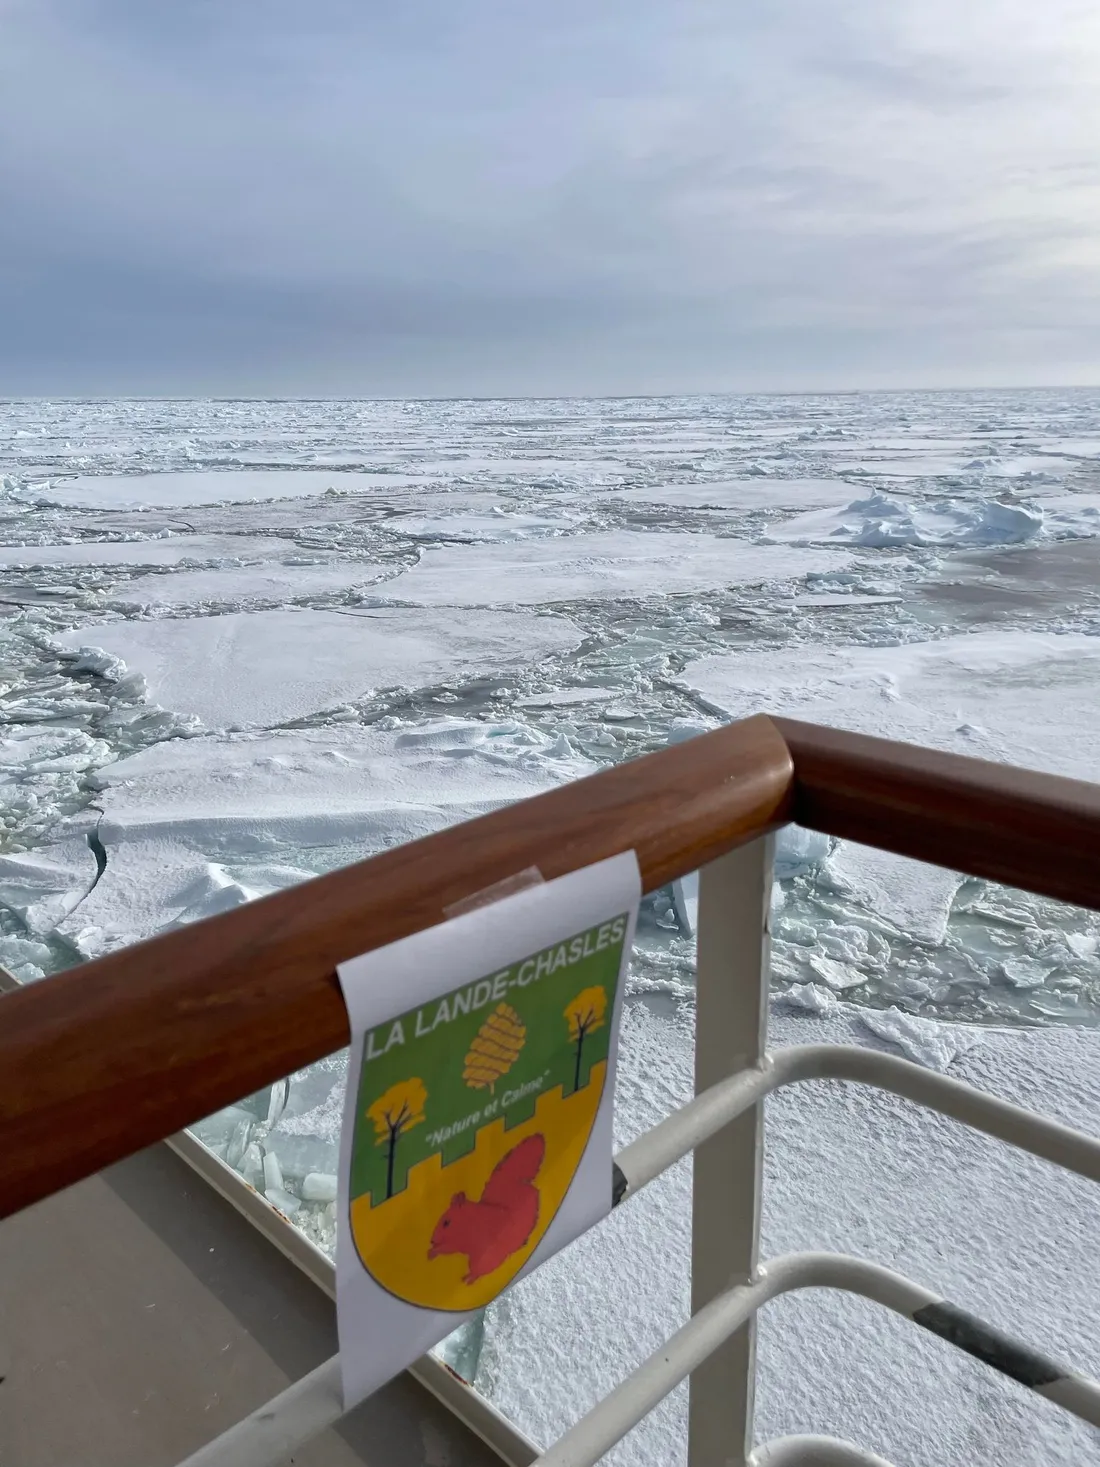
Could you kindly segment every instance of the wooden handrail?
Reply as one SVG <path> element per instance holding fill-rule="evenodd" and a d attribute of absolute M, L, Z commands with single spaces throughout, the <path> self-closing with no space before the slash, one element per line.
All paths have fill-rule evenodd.
<path fill-rule="evenodd" d="M 786 745 L 770 719 L 758 717 L 572 783 L 216 917 L 164 934 L 0 998 L 0 1218 L 50 1194 L 347 1044 L 348 1022 L 335 971 L 337 963 L 442 921 L 444 909 L 531 865 L 549 879 L 632 847 L 648 891 L 792 819 L 793 770 Z"/>
<path fill-rule="evenodd" d="M 552 791 L 227 913 L 150 940 L 0 998 L 0 1218 L 54 1192 L 347 1044 L 347 1017 L 334 973 L 337 963 L 441 921 L 446 908 L 531 865 L 549 879 L 626 849 L 635 849 L 648 891 L 794 819 L 804 826 L 1084 905 L 1100 908 L 1100 787 L 791 721 L 759 716 Z"/>
<path fill-rule="evenodd" d="M 1100 785 L 785 719 L 774 722 L 786 741 L 795 766 L 795 820 L 802 826 L 1082 906 L 1100 908 Z"/>

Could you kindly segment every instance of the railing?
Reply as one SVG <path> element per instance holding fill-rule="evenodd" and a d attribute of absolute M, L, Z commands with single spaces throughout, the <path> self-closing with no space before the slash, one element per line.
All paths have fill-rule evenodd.
<path fill-rule="evenodd" d="M 916 1322 L 1094 1425 L 1100 1425 L 1100 1388 L 887 1269 L 842 1255 L 800 1254 L 759 1265 L 758 1255 L 763 1096 L 782 1085 L 820 1076 L 872 1084 L 948 1115 L 1099 1182 L 1100 1142 L 899 1058 L 845 1046 L 805 1046 L 766 1054 L 771 832 L 789 822 L 1100 909 L 1100 787 L 797 723 L 758 717 L 524 802 L 0 998 L 0 1217 L 184 1127 L 348 1043 L 347 1021 L 334 970 L 338 962 L 436 923 L 456 903 L 531 865 L 549 879 L 622 850 L 636 850 L 646 891 L 702 867 L 698 937 L 696 1099 L 616 1157 L 615 1201 L 624 1202 L 686 1152 L 695 1151 L 692 1239 L 692 1320 L 538 1460 L 546 1467 L 582 1467 L 597 1460 L 679 1382 L 690 1375 L 689 1459 L 693 1467 L 786 1467 L 810 1463 L 881 1463 L 856 1447 L 819 1438 L 792 1438 L 752 1451 L 755 1312 L 768 1300 L 793 1289 L 828 1286 L 860 1293 Z M 334 1360 L 191 1459 L 191 1467 L 261 1467 L 330 1424 L 343 1412 Z"/>

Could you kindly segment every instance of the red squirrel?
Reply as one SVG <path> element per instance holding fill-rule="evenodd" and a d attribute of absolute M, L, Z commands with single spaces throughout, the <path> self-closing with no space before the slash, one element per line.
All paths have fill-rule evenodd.
<path fill-rule="evenodd" d="M 540 1133 L 526 1138 L 505 1155 L 493 1170 L 478 1201 L 468 1199 L 463 1191 L 456 1193 L 434 1229 L 428 1254 L 429 1260 L 445 1254 L 467 1254 L 468 1266 L 465 1281 L 468 1285 L 495 1271 L 507 1258 L 525 1245 L 537 1225 L 539 1213 L 539 1192 L 534 1182 L 545 1156 L 545 1139 Z"/>

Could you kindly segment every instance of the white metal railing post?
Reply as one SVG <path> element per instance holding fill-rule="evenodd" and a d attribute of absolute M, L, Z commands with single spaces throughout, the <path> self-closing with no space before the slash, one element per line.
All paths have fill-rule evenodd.
<path fill-rule="evenodd" d="M 697 1095 L 742 1070 L 759 1066 L 765 1054 L 769 979 L 769 922 L 775 840 L 766 836 L 728 854 L 702 869 L 699 895 L 695 1088 Z M 752 1282 L 758 1262 L 763 1153 L 763 1105 L 761 1100 L 696 1149 L 694 1159 L 692 1234 L 692 1312 L 697 1313 L 722 1293 Z M 751 1318 L 691 1374 L 688 1454 L 690 1467 L 745 1467 L 752 1449 L 756 1326 Z"/>

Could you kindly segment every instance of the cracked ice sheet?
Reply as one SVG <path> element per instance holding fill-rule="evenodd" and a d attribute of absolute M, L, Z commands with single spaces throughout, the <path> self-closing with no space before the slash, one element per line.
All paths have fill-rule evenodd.
<path fill-rule="evenodd" d="M 399 508 L 433 513 L 456 510 L 491 513 L 502 501 L 501 494 L 488 491 L 468 491 L 402 479 L 391 489 L 379 484 L 370 486 L 372 492 L 352 495 L 325 495 L 252 503 L 197 506 L 179 513 L 166 509 L 122 509 L 115 511 L 68 511 L 64 520 L 66 533 L 146 535 L 180 531 L 250 535 L 265 531 L 287 531 L 305 537 L 340 525 L 382 523 Z M 58 522 L 45 520 L 50 510 L 40 510 L 33 521 L 40 529 L 48 522 L 52 527 Z"/>
<path fill-rule="evenodd" d="M 860 463 L 838 466 L 839 472 L 870 477 L 907 478 L 963 477 L 968 478 L 987 476 L 996 478 L 1059 479 L 1074 465 L 1070 460 L 1045 455 L 1001 458 L 961 454 L 955 458 L 938 455 L 905 457 L 897 459 L 865 459 Z"/>
<path fill-rule="evenodd" d="M 803 647 L 739 652 L 700 659 L 686 668 L 681 681 L 715 710 L 733 718 L 767 712 L 1088 780 L 1100 779 L 1100 638 L 1081 635 L 983 632 L 897 647 Z M 870 909 L 905 932 L 933 941 L 941 939 L 959 878 L 946 870 L 843 842 L 829 864 L 832 877 Z"/>
<path fill-rule="evenodd" d="M 88 958 L 173 926 L 209 916 L 265 894 L 595 771 L 567 742 L 515 723 L 489 724 L 450 720 L 394 732 L 348 727 L 166 741 L 100 770 L 100 836 L 108 858 L 100 882 L 58 930 Z M 37 862 L 67 873 L 86 844 L 86 819 L 72 823 L 72 833 L 36 855 Z M 71 879 L 57 884 L 71 891 Z"/>
<path fill-rule="evenodd" d="M 743 540 L 702 534 L 621 531 L 592 533 L 517 544 L 428 549 L 417 565 L 386 584 L 379 594 L 388 600 L 435 606 L 531 605 L 590 598 L 637 598 L 783 580 L 846 569 L 853 561 L 842 553 L 753 545 Z"/>
<path fill-rule="evenodd" d="M 148 474 L 43 478 L 12 495 L 20 500 L 44 506 L 103 509 L 180 508 L 227 503 L 246 503 L 320 495 L 332 490 L 341 493 L 359 493 L 379 489 L 408 487 L 423 481 L 407 474 L 365 474 L 335 470 L 170 471 Z"/>
<path fill-rule="evenodd" d="M 222 570 L 202 570 L 140 577 L 112 589 L 107 596 L 112 604 L 144 608 L 166 608 L 208 603 L 241 605 L 255 601 L 283 602 L 310 597 L 338 595 L 375 582 L 392 572 L 393 566 L 345 560 L 338 563 L 293 565 L 260 565 Z"/>
<path fill-rule="evenodd" d="M 273 725 L 338 707 L 383 688 L 427 686 L 446 680 L 491 673 L 518 662 L 531 667 L 541 658 L 572 649 L 583 641 L 583 633 L 568 619 L 528 614 L 462 614 L 381 608 L 367 612 L 275 611 L 91 625 L 61 634 L 56 640 L 65 648 L 98 647 L 144 677 L 149 703 L 199 718 L 209 727 Z"/>
<path fill-rule="evenodd" d="M 0 546 L 0 568 L 63 566 L 179 565 L 188 562 L 270 560 L 281 553 L 290 556 L 302 554 L 293 541 L 268 537 L 196 534 L 168 536 L 164 538 L 121 542 L 85 541 L 64 545 L 18 546 Z"/>
<path fill-rule="evenodd" d="M 55 929 L 84 898 L 95 881 L 97 866 L 95 857 L 86 839 L 86 832 L 94 828 L 94 822 L 82 822 L 83 833 L 36 851 L 0 856 L 0 906 L 18 916 L 32 936 L 42 936 Z"/>
<path fill-rule="evenodd" d="M 560 533 L 574 527 L 578 521 L 574 517 L 543 515 L 527 513 L 509 513 L 502 510 L 496 513 L 481 514 L 449 514 L 432 516 L 404 515 L 389 520 L 384 524 L 387 530 L 422 541 L 455 541 L 469 543 L 507 543 L 544 535 Z"/>
<path fill-rule="evenodd" d="M 1100 1282 L 1086 1261 L 1094 1249 L 1096 1214 L 1094 1185 L 895 1097 L 863 1087 L 815 1083 L 790 1087 L 768 1098 L 762 1258 L 798 1250 L 833 1250 L 883 1262 L 1036 1347 L 1094 1376 L 1100 1369 Z M 809 1290 L 770 1302 L 759 1315 L 758 1439 L 814 1430 L 850 1439 L 898 1464 L 978 1464 L 994 1467 L 1092 1462 L 1096 1433 L 1053 1405 L 881 1307 L 834 1291 Z M 691 1169 L 685 1160 L 492 1305 L 477 1385 L 539 1444 L 549 1443 L 667 1339 L 689 1315 Z M 978 1046 L 957 1056 L 946 1073 L 1092 1132 L 1100 1109 L 1100 1032 L 1077 1029 L 1015 1031 L 981 1029 Z M 625 1011 L 615 1112 L 618 1145 L 630 1140 L 692 1097 L 693 1046 L 689 1022 L 662 1020 L 637 1003 Z M 686 1387 L 681 1387 L 604 1459 L 609 1467 L 681 1467 L 686 1457 Z M 849 1009 L 825 1019 L 772 1016 L 772 1044 L 836 1042 L 881 1048 Z"/>
<path fill-rule="evenodd" d="M 828 880 L 840 894 L 853 896 L 866 908 L 888 921 L 901 932 L 915 939 L 935 943 L 941 942 L 945 936 L 954 898 L 961 884 L 961 876 L 949 870 L 847 841 L 841 841 L 825 865 Z"/>
<path fill-rule="evenodd" d="M 623 490 L 604 499 L 606 505 L 655 506 L 743 511 L 767 509 L 796 509 L 827 508 L 846 504 L 859 493 L 859 484 L 835 479 L 784 479 L 755 477 L 702 484 L 673 484 Z"/>

